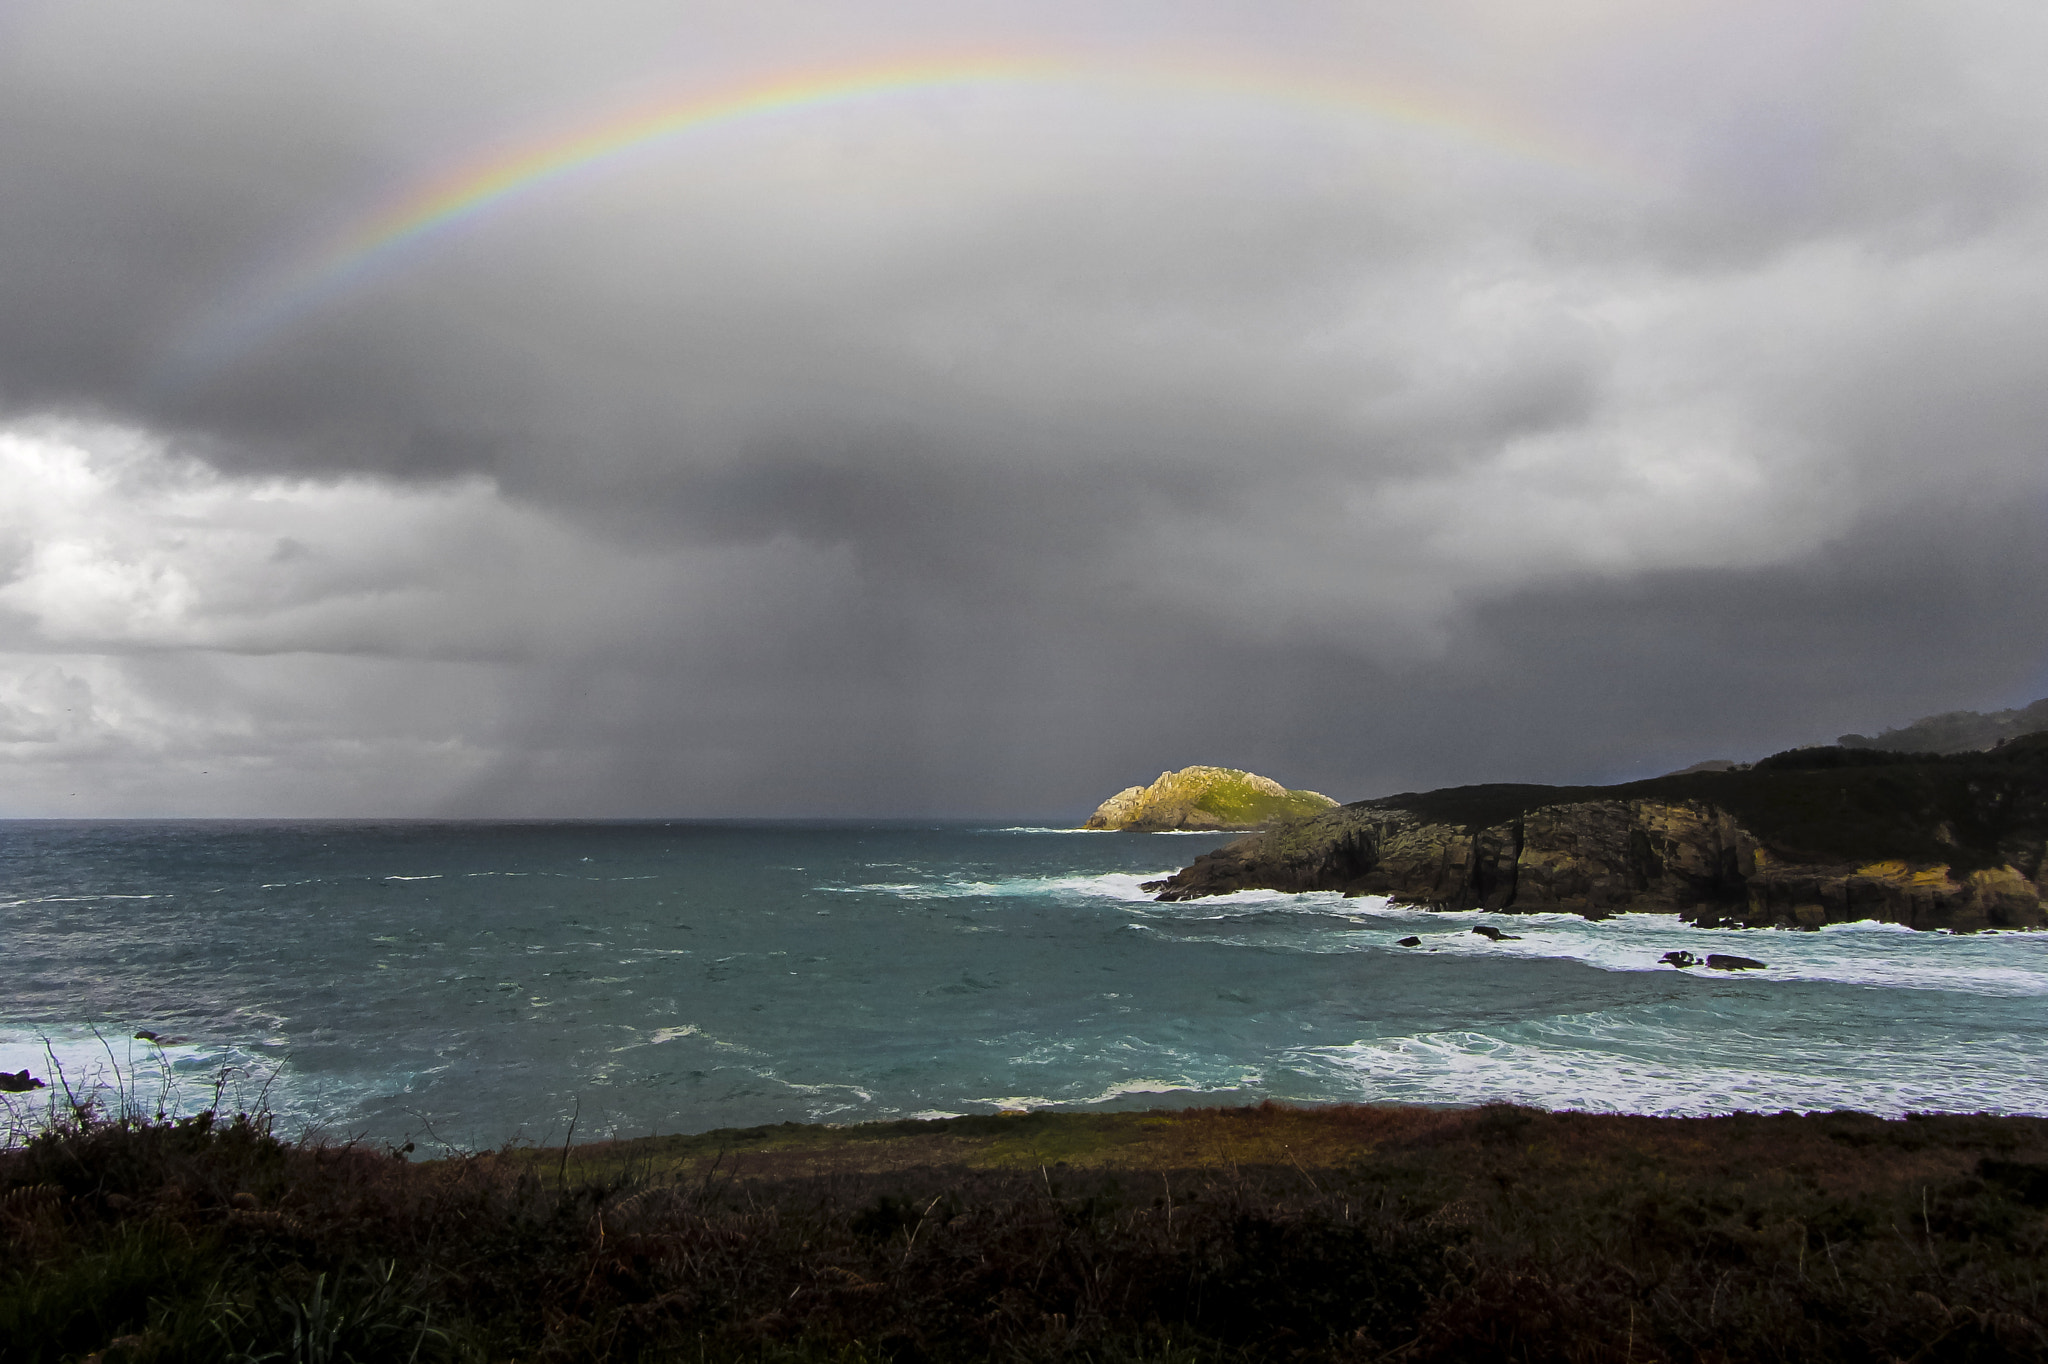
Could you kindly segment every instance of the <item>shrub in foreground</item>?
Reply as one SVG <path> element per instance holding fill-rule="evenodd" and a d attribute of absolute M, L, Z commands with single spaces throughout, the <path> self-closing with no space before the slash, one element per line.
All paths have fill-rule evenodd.
<path fill-rule="evenodd" d="M 2048 1123 L 2014 1118 L 1883 1123 L 1850 1115 L 1671 1121 L 1493 1110 L 1332 1110 L 1311 1116 L 1329 1136 L 1305 1162 L 1170 1169 L 933 1165 L 887 1169 L 726 1160 L 574 1184 L 550 1177 L 562 1166 L 516 1152 L 416 1163 L 357 1146 L 283 1143 L 246 1119 L 71 1125 L 0 1157 L 0 1349 L 8 1360 L 707 1360 L 1418 1360 L 2013 1360 L 2042 1358 Z M 1303 1114 L 1247 1109 L 1232 1119 L 1246 1129 Z"/>

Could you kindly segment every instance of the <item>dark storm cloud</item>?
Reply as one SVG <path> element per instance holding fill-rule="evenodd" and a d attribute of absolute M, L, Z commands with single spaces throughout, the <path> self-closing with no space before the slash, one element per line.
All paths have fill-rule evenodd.
<path fill-rule="evenodd" d="M 536 812 L 1065 811 L 1170 765 L 1225 761 L 1351 797 L 1451 780 L 1619 777 L 2046 691 L 2039 609 L 2048 256 L 2037 18 L 1979 5 L 1525 6 L 1437 6 L 915 6 L 528 7 L 19 5 L 0 45 L 0 458 L 17 490 L 0 526 L 0 737 L 23 776 L 7 807 L 27 814 L 92 773 L 119 809 Z M 746 121 L 507 202 L 330 285 L 306 274 L 333 234 L 454 167 L 676 92 L 931 52 L 1010 51 L 1168 64 L 1191 52 L 1380 93 L 1354 107 L 1140 83 L 955 90 Z M 179 774 L 232 752 L 234 780 L 201 799 Z"/>

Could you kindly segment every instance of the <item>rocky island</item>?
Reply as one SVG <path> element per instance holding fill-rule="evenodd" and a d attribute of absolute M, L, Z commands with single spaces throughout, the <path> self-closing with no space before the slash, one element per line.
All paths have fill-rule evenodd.
<path fill-rule="evenodd" d="M 1942 755 L 1828 746 L 1792 750 L 1732 770 L 1687 772 L 1607 787 L 1480 784 L 1346 804 L 1239 839 L 1148 888 L 1165 902 L 1254 889 L 1381 895 L 1428 908 L 1577 913 L 1594 919 L 1628 911 L 1671 912 L 1702 926 L 1817 927 L 1872 918 L 1922 929 L 2048 928 L 2048 732 L 2008 740 L 1989 751 Z"/>
<path fill-rule="evenodd" d="M 1176 772 L 1163 772 L 1150 786 L 1132 786 L 1103 802 L 1083 826 L 1087 829 L 1149 831 L 1254 829 L 1336 808 L 1334 799 L 1313 791 L 1291 790 L 1271 779 L 1241 770 L 1207 766 L 1191 766 Z"/>

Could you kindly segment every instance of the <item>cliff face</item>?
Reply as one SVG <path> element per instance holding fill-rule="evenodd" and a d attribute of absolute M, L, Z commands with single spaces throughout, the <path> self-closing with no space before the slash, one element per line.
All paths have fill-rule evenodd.
<path fill-rule="evenodd" d="M 1178 772 L 1164 772 L 1149 786 L 1128 788 L 1104 802 L 1082 827 L 1090 829 L 1123 829 L 1144 831 L 1253 829 L 1280 821 L 1312 815 L 1337 806 L 1333 799 L 1315 792 L 1289 789 L 1270 779 L 1240 770 L 1193 765 Z"/>
<path fill-rule="evenodd" d="M 1832 762 L 1825 749 L 1748 772 L 1694 773 L 1612 788 L 1479 787 L 1359 803 L 1236 841 L 1149 888 L 1169 902 L 1254 888 L 1377 894 L 1432 908 L 1572 912 L 1598 918 L 1624 911 L 1673 912 L 1702 925 L 1819 927 L 1826 923 L 1876 919 L 1922 928 L 2048 927 L 2048 735 L 1961 759 Z"/>

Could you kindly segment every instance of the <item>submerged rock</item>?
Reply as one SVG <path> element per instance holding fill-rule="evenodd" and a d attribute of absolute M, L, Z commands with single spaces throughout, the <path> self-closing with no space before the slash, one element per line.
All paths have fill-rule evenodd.
<path fill-rule="evenodd" d="M 1745 957 L 1731 955 L 1711 954 L 1706 959 L 1705 964 L 1709 969 L 1729 971 L 1738 970 L 1767 969 L 1765 963 Z"/>
<path fill-rule="evenodd" d="M 1176 772 L 1164 772 L 1148 787 L 1129 787 L 1103 802 L 1083 826 L 1087 829 L 1153 831 L 1182 830 L 1248 830 L 1318 814 L 1338 806 L 1332 798 L 1313 791 L 1288 789 L 1268 778 L 1241 770 L 1193 765 Z"/>
<path fill-rule="evenodd" d="M 1421 938 L 1412 935 L 1398 940 L 1397 945 L 1405 947 L 1415 947 L 1421 945 Z"/>
<path fill-rule="evenodd" d="M 1506 934 L 1500 930 L 1489 926 L 1476 926 L 1470 931 L 1474 934 L 1485 937 L 1493 942 L 1521 940 L 1519 936 Z"/>

